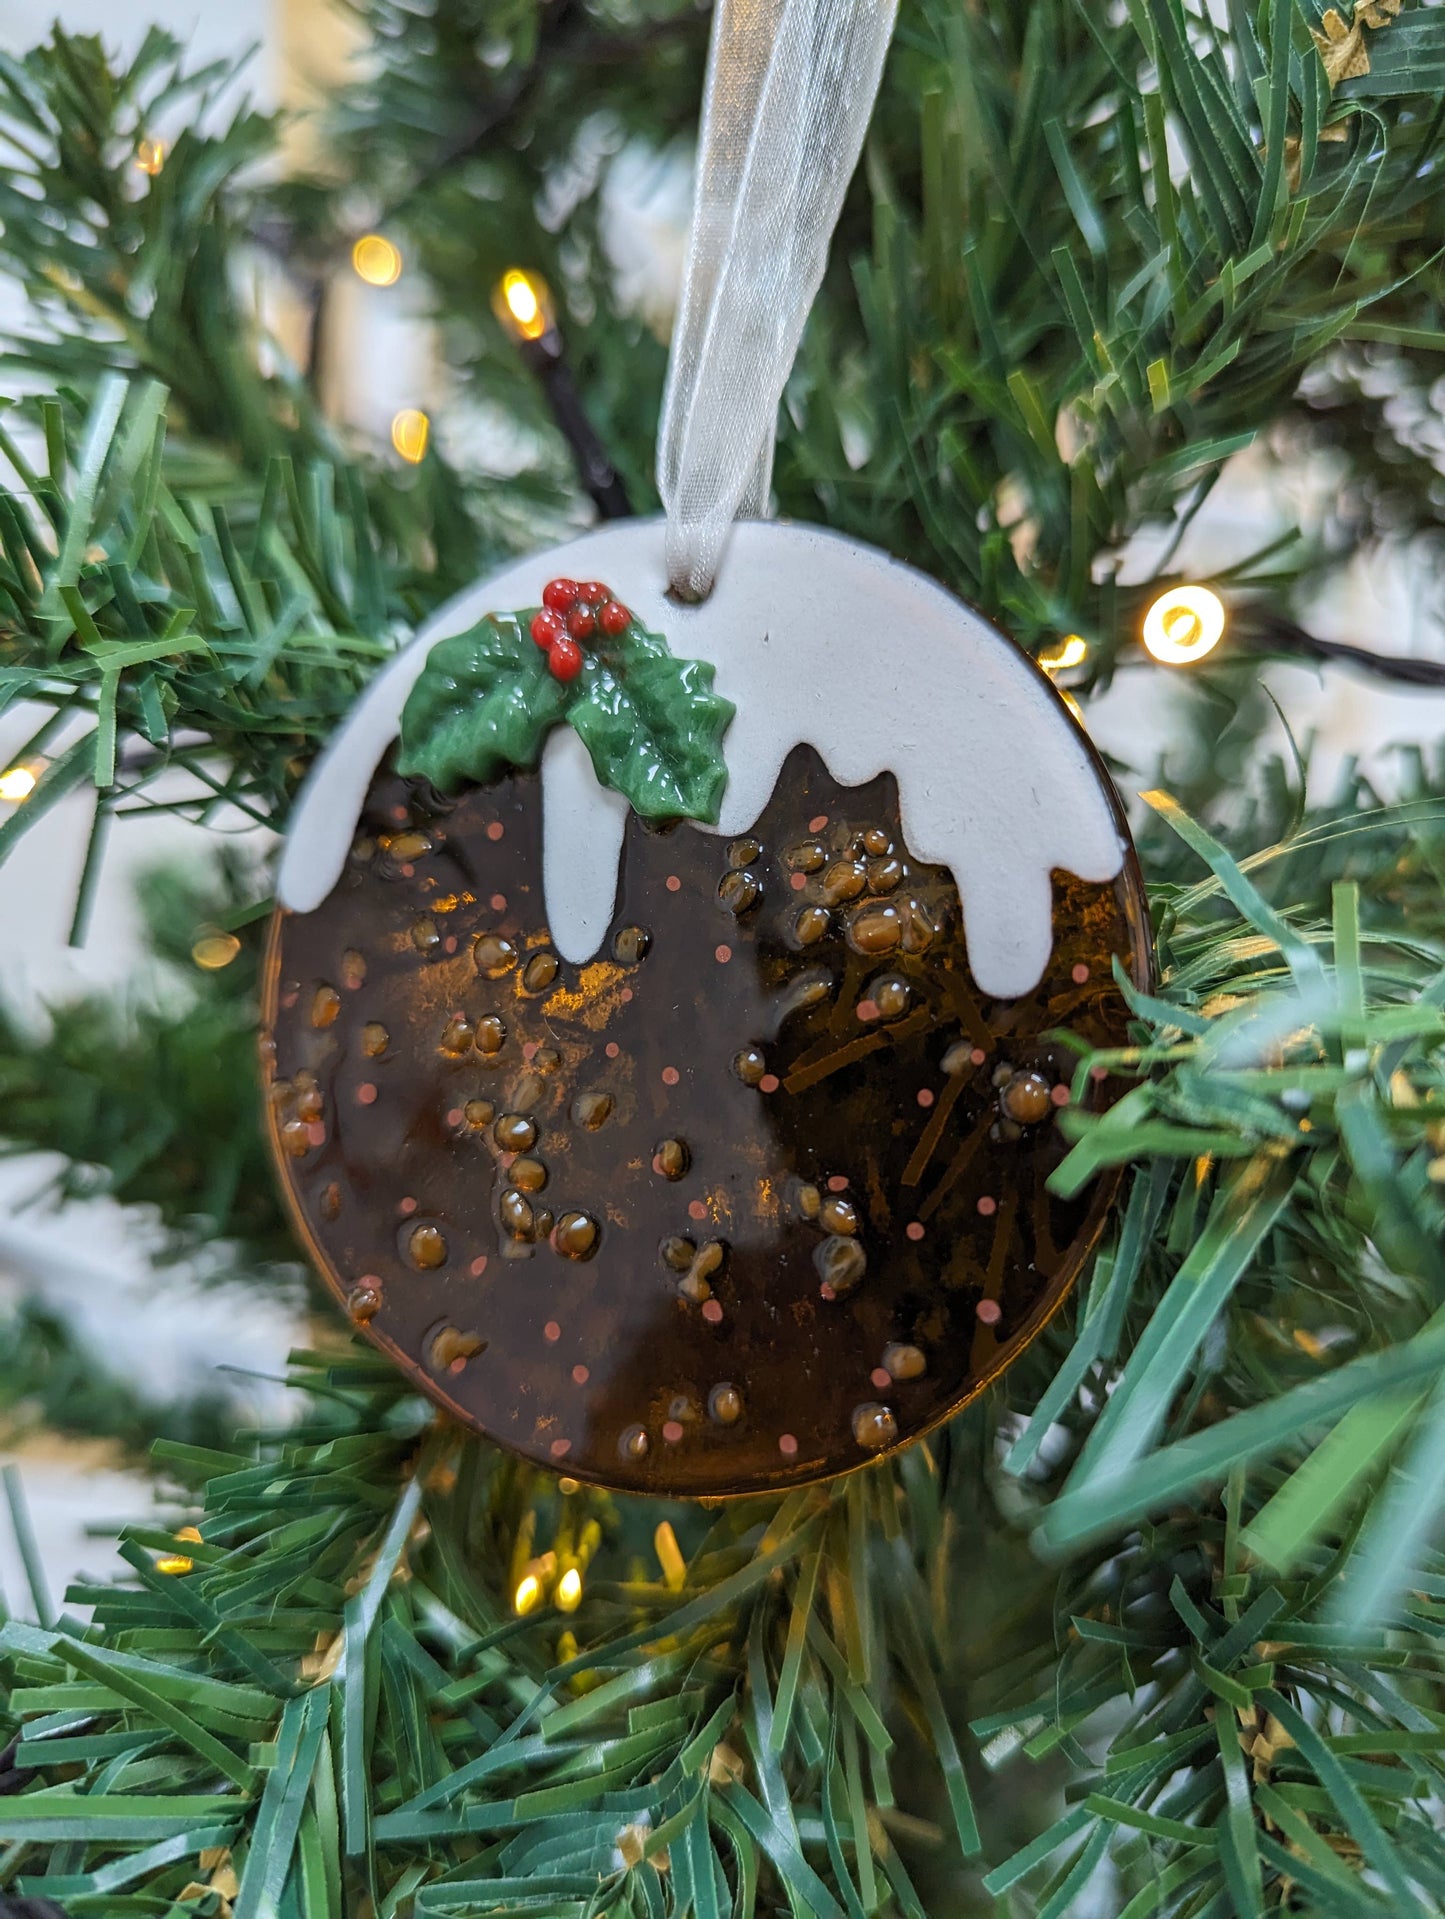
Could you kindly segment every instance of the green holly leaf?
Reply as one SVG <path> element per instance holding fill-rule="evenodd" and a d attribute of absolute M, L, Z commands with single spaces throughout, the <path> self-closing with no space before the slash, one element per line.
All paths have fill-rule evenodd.
<path fill-rule="evenodd" d="M 633 620 L 621 636 L 605 641 L 587 658 L 568 717 L 586 746 L 599 781 L 624 795 L 638 815 L 655 819 L 686 817 L 716 823 L 727 776 L 720 743 L 736 708 L 713 691 L 714 668 L 705 661 L 675 659 L 663 639 Z"/>
<path fill-rule="evenodd" d="M 549 672 L 544 654 L 531 640 L 523 616 L 491 613 L 474 628 L 434 646 L 402 712 L 397 768 L 403 775 L 425 777 L 442 792 L 451 792 L 467 781 L 485 784 L 510 767 L 529 769 L 537 764 L 546 734 L 565 716 L 578 687 L 561 685 Z"/>

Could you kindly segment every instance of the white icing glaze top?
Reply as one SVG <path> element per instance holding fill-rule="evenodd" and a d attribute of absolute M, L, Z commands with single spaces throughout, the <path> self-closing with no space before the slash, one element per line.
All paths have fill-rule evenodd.
<path fill-rule="evenodd" d="M 1010 641 L 933 581 L 876 550 L 810 526 L 748 521 L 736 526 L 713 594 L 698 607 L 667 600 L 663 520 L 615 522 L 505 569 L 454 600 L 372 682 L 313 769 L 293 811 L 278 879 L 278 901 L 295 912 L 315 910 L 340 878 L 370 783 L 432 644 L 472 627 L 485 613 L 534 607 L 553 576 L 603 580 L 678 655 L 711 661 L 717 690 L 738 708 L 724 741 L 728 780 L 716 833 L 737 836 L 757 819 L 793 746 L 811 743 L 839 782 L 852 786 L 890 770 L 897 779 L 906 842 L 916 859 L 950 867 L 963 902 L 969 965 L 985 995 L 1015 998 L 1037 985 L 1052 947 L 1051 871 L 1058 867 L 1094 884 L 1117 878 L 1126 854 L 1114 807 L 1082 733 L 1045 681 Z M 598 783 L 580 738 L 565 724 L 550 734 L 542 758 L 544 889 L 550 933 L 562 957 L 579 964 L 598 950 L 614 911 L 627 802 Z"/>

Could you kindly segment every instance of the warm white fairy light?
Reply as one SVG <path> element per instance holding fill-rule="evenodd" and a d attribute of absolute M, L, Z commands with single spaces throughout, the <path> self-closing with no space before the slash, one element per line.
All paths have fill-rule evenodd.
<path fill-rule="evenodd" d="M 550 324 L 549 297 L 545 282 L 537 276 L 518 268 L 506 270 L 500 283 L 498 306 L 504 321 L 521 339 L 532 341 L 540 339 L 547 331 Z"/>
<path fill-rule="evenodd" d="M 1174 588 L 1159 596 L 1149 607 L 1143 620 L 1142 639 L 1151 656 L 1165 664 L 1184 665 L 1196 663 L 1215 648 L 1223 634 L 1227 617 L 1222 600 L 1211 589 L 1194 583 Z"/>
<path fill-rule="evenodd" d="M 194 1569 L 194 1560 L 184 1553 L 162 1555 L 156 1562 L 156 1571 L 169 1576 L 183 1576 Z M 192 1526 L 186 1526 L 174 1535 L 177 1543 L 198 1544 L 203 1541 L 199 1530 Z"/>
<path fill-rule="evenodd" d="M 192 945 L 191 954 L 194 963 L 204 971 L 219 971 L 232 962 L 240 951 L 241 942 L 234 934 L 212 930 L 199 935 Z"/>
<path fill-rule="evenodd" d="M 525 1616 L 535 1609 L 542 1597 L 542 1584 L 536 1574 L 529 1572 L 520 1579 L 513 1594 L 513 1608 L 518 1617 Z"/>
<path fill-rule="evenodd" d="M 555 1602 L 559 1610 L 566 1613 L 574 1612 L 580 1603 L 583 1590 L 583 1581 L 581 1572 L 576 1566 L 568 1568 L 562 1575 L 555 1590 Z"/>
<path fill-rule="evenodd" d="M 425 455 L 430 436 L 430 421 L 426 412 L 409 407 L 398 412 L 391 423 L 391 436 L 393 447 L 403 460 L 411 464 L 419 464 Z"/>
<path fill-rule="evenodd" d="M 23 765 L 15 765 L 0 774 L 0 800 L 13 804 L 19 804 L 29 798 L 37 783 L 37 775 L 31 767 Z"/>
<path fill-rule="evenodd" d="M 136 150 L 135 163 L 139 170 L 152 178 L 158 176 L 164 168 L 168 150 L 166 142 L 161 139 L 146 137 L 139 140 Z"/>
<path fill-rule="evenodd" d="M 1076 668 L 1084 663 L 1088 654 L 1087 642 L 1078 634 L 1069 634 L 1062 639 L 1056 648 L 1037 656 L 1037 664 L 1047 673 L 1051 674 Z"/>
<path fill-rule="evenodd" d="M 403 265 L 401 253 L 393 243 L 380 234 L 365 234 L 354 243 L 351 256 L 353 268 L 359 277 L 370 286 L 387 287 L 394 285 L 401 276 Z"/>
<path fill-rule="evenodd" d="M 686 1581 L 686 1564 L 671 1523 L 664 1520 L 656 1529 L 654 1536 L 654 1547 L 663 1575 L 665 1585 L 671 1590 L 679 1590 Z"/>

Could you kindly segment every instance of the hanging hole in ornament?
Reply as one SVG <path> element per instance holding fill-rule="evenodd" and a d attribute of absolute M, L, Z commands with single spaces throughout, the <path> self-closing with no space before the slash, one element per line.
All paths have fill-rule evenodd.
<path fill-rule="evenodd" d="M 702 605 L 711 595 L 715 582 L 713 578 L 702 589 L 695 588 L 688 582 L 669 581 L 664 597 L 669 604 L 678 608 L 692 608 Z"/>

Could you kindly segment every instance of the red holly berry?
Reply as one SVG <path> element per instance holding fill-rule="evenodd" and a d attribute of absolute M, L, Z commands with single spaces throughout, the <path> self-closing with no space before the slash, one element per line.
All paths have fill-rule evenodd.
<path fill-rule="evenodd" d="M 544 609 L 535 614 L 530 623 L 530 634 L 536 644 L 545 650 L 549 649 L 560 639 L 565 637 L 566 629 L 564 621 L 557 612 Z"/>
<path fill-rule="evenodd" d="M 598 621 L 604 633 L 610 637 L 617 637 L 624 631 L 630 622 L 631 616 L 629 609 L 616 600 L 609 600 L 602 608 L 598 616 Z"/>
<path fill-rule="evenodd" d="M 605 584 L 597 582 L 583 582 L 577 588 L 577 598 L 595 608 L 612 598 L 610 590 Z"/>
<path fill-rule="evenodd" d="M 548 655 L 548 665 L 552 674 L 558 681 L 566 683 L 576 678 L 582 669 L 583 655 L 581 648 L 570 638 L 564 636 L 553 643 Z"/>
<path fill-rule="evenodd" d="M 566 615 L 566 628 L 572 638 L 577 641 L 586 641 L 593 637 L 596 627 L 596 616 L 590 608 L 578 602 Z"/>
<path fill-rule="evenodd" d="M 569 579 L 560 577 L 549 582 L 544 589 L 542 598 L 545 607 L 559 614 L 565 614 L 578 597 L 579 591 L 577 583 Z"/>

